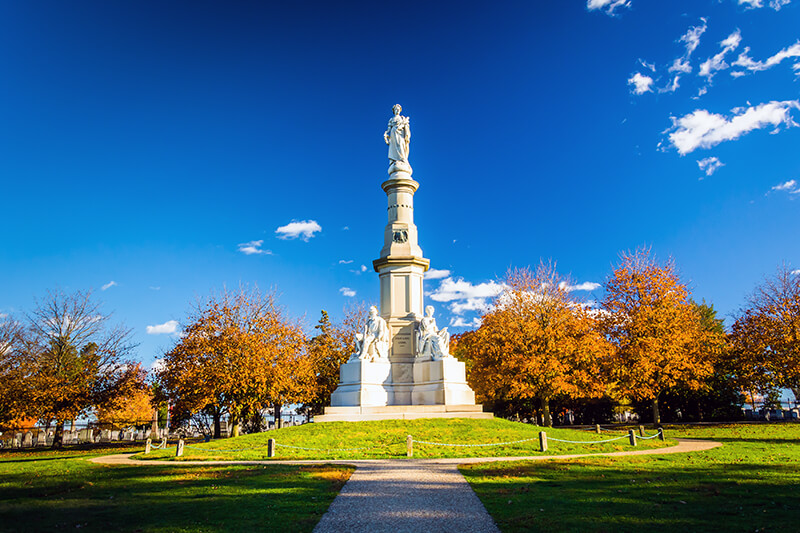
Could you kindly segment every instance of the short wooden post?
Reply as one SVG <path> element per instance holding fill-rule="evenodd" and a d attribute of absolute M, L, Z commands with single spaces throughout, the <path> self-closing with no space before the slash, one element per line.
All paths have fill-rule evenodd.
<path fill-rule="evenodd" d="M 664 437 L 663 428 L 659 427 L 658 430 L 658 434 L 659 440 L 663 441 L 665 440 Z"/>
<path fill-rule="evenodd" d="M 276 457 L 275 456 L 275 439 L 270 438 L 269 440 L 268 438 L 267 449 L 267 454 L 268 458 Z"/>
<path fill-rule="evenodd" d="M 630 445 L 635 446 L 637 445 L 636 439 L 636 435 L 633 429 L 630 429 L 629 432 Z"/>
<path fill-rule="evenodd" d="M 601 429 L 600 424 L 596 424 L 595 429 L 597 434 L 599 434 L 601 433 Z"/>
<path fill-rule="evenodd" d="M 179 457 L 183 455 L 184 449 L 184 440 L 179 438 L 176 450 L 176 457 Z"/>
<path fill-rule="evenodd" d="M 162 437 L 161 442 L 161 449 L 166 449 L 167 445 L 167 439 L 166 437 Z"/>
<path fill-rule="evenodd" d="M 152 443 L 150 438 L 148 438 L 145 443 L 145 449 L 144 453 L 148 455 L 151 451 L 151 445 Z"/>
<path fill-rule="evenodd" d="M 540 451 L 542 452 L 546 452 L 548 448 L 546 432 L 541 431 L 539 434 Z"/>
<path fill-rule="evenodd" d="M 643 425 L 639 425 L 639 435 L 642 437 L 646 436 L 645 435 L 645 430 Z"/>
<path fill-rule="evenodd" d="M 412 459 L 413 455 L 413 438 L 411 435 L 407 435 L 406 444 L 407 457 Z"/>

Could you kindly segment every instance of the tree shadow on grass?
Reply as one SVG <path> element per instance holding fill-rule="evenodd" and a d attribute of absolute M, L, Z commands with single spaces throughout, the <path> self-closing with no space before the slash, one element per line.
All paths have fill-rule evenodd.
<path fill-rule="evenodd" d="M 646 529 L 687 532 L 772 530 L 791 531 L 796 529 L 796 516 L 800 515 L 800 475 L 796 464 L 737 463 L 696 466 L 684 461 L 680 464 L 592 462 L 547 463 L 536 465 L 509 465 L 505 468 L 472 466 L 461 470 L 503 532 L 538 530 L 553 531 L 635 531 L 640 533 Z"/>
<path fill-rule="evenodd" d="M 0 494 L 0 531 L 24 530 L 32 532 L 79 528 L 83 531 L 256 531 L 311 531 L 349 476 L 349 468 L 322 466 L 205 467 L 100 466 L 83 463 L 53 474 L 26 472 L 4 476 Z"/>

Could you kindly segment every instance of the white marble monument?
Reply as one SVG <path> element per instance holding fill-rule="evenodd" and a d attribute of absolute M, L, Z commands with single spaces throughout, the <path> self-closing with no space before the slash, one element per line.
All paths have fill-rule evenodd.
<path fill-rule="evenodd" d="M 380 309 L 372 307 L 366 324 L 358 335 L 353 355 L 340 369 L 340 383 L 323 415 L 315 417 L 315 421 L 368 420 L 405 418 L 454 417 L 491 418 L 491 413 L 483 413 L 465 379 L 465 365 L 449 354 L 449 334 L 446 328 L 437 328 L 433 306 L 427 306 L 423 316 L 423 277 L 430 264 L 423 256 L 413 218 L 413 197 L 419 186 L 411 177 L 413 171 L 408 161 L 411 134 L 409 118 L 401 115 L 401 105 L 395 105 L 384 136 L 390 161 L 389 179 L 381 185 L 388 198 L 388 221 L 384 231 L 384 242 L 379 258 L 372 262 L 380 281 Z"/>

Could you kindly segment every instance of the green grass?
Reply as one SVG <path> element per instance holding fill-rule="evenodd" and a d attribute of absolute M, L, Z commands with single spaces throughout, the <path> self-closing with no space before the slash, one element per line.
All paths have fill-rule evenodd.
<path fill-rule="evenodd" d="M 267 439 L 274 438 L 278 445 L 275 459 L 347 459 L 404 458 L 406 454 L 406 436 L 410 434 L 417 440 L 432 442 L 463 444 L 495 443 L 532 439 L 527 442 L 512 445 L 483 447 L 450 447 L 414 443 L 414 458 L 473 457 L 540 455 L 538 436 L 540 427 L 498 419 L 482 420 L 468 419 L 422 419 L 409 421 L 395 420 L 364 422 L 337 422 L 310 424 L 204 443 L 190 444 L 178 460 L 267 460 Z M 548 454 L 568 454 L 618 451 L 632 449 L 627 439 L 598 444 L 570 444 L 555 442 L 553 438 L 580 441 L 600 440 L 623 435 L 622 431 L 595 435 L 589 431 L 549 428 L 547 432 L 549 443 Z M 175 447 L 136 456 L 141 459 L 175 459 Z M 653 440 L 639 441 L 639 448 L 661 447 L 675 443 Z M 287 446 L 318 449 L 308 451 Z"/>
<path fill-rule="evenodd" d="M 86 458 L 110 453 L 141 450 L 142 445 L 134 447 L 116 447 L 90 450 L 70 449 L 60 452 L 45 450 L 0 453 L 0 531 L 28 532 L 70 530 L 98 532 L 198 532 L 311 531 L 329 506 L 352 471 L 350 467 L 325 465 L 315 466 L 297 466 L 217 467 L 146 464 L 134 466 L 109 466 L 90 463 Z"/>
<path fill-rule="evenodd" d="M 463 466 L 462 471 L 502 531 L 646 532 L 761 531 L 787 532 L 800 530 L 800 424 L 740 425 L 666 428 L 668 436 L 710 439 L 722 442 L 723 447 L 708 451 L 674 455 L 584 459 L 484 464 Z"/>

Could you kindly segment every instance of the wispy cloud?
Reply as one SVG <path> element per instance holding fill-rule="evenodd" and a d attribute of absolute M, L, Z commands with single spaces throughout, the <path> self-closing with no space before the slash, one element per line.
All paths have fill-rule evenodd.
<path fill-rule="evenodd" d="M 349 264 L 353 263 L 353 260 L 340 260 L 339 259 L 338 264 Z"/>
<path fill-rule="evenodd" d="M 449 323 L 451 327 L 469 328 L 476 328 L 480 327 L 482 322 L 480 318 L 474 318 L 470 321 L 466 321 L 463 317 L 455 317 L 451 319 Z"/>
<path fill-rule="evenodd" d="M 244 243 L 240 243 L 238 246 L 238 251 L 247 255 L 261 254 L 264 255 L 270 255 L 273 253 L 269 250 L 262 248 L 264 240 L 255 240 Z"/>
<path fill-rule="evenodd" d="M 104 291 L 105 291 L 110 288 L 118 285 L 118 283 L 117 282 L 112 280 L 107 283 L 103 285 L 102 284 L 101 290 Z"/>
<path fill-rule="evenodd" d="M 602 10 L 612 16 L 617 8 L 628 8 L 631 4 L 631 0 L 587 0 L 587 9 L 591 11 L 594 10 Z"/>
<path fill-rule="evenodd" d="M 503 290 L 504 286 L 500 283 L 492 281 L 482 283 L 475 285 L 461 279 L 445 278 L 440 285 L 430 296 L 433 300 L 441 302 L 447 302 L 455 300 L 463 300 L 471 298 L 490 298 L 499 295 Z"/>
<path fill-rule="evenodd" d="M 451 274 L 450 270 L 440 269 L 429 269 L 424 275 L 424 279 L 432 280 L 437 279 L 441 279 L 449 277 Z"/>
<path fill-rule="evenodd" d="M 743 5 L 750 9 L 760 8 L 764 7 L 764 0 L 738 0 L 738 5 Z M 789 4 L 792 0 L 770 0 L 768 4 L 774 10 L 778 11 L 784 6 Z"/>
<path fill-rule="evenodd" d="M 720 42 L 722 50 L 715 55 L 709 58 L 700 65 L 699 76 L 705 77 L 709 84 L 716 72 L 729 68 L 729 64 L 725 61 L 725 57 L 739 46 L 741 42 L 741 34 L 738 29 L 730 34 L 727 38 Z"/>
<path fill-rule="evenodd" d="M 299 238 L 306 242 L 313 237 L 314 237 L 315 233 L 320 232 L 322 228 L 315 220 L 305 220 L 301 221 L 293 221 L 286 225 L 277 228 L 275 232 L 279 239 L 288 240 Z"/>
<path fill-rule="evenodd" d="M 176 320 L 170 320 L 162 324 L 154 325 L 148 325 L 146 328 L 146 333 L 151 335 L 168 334 L 173 334 L 177 331 L 178 323 Z"/>
<path fill-rule="evenodd" d="M 653 78 L 649 76 L 641 74 L 640 72 L 637 72 L 628 80 L 628 84 L 632 86 L 632 92 L 637 95 L 643 94 L 647 92 L 652 92 L 652 86 L 654 82 Z"/>
<path fill-rule="evenodd" d="M 750 47 L 745 47 L 743 51 L 732 65 L 745 69 L 751 72 L 758 72 L 767 70 L 779 64 L 786 59 L 800 58 L 800 40 L 794 44 L 781 50 L 772 56 L 763 61 L 756 61 L 749 56 L 750 51 Z M 735 71 L 730 74 L 736 76 L 742 75 L 740 71 Z"/>
<path fill-rule="evenodd" d="M 794 270 L 790 273 L 793 275 L 800 275 L 800 269 L 796 269 L 798 270 Z"/>
<path fill-rule="evenodd" d="M 159 286 L 149 286 L 149 289 L 152 290 L 157 291 L 161 290 L 161 287 Z"/>
<path fill-rule="evenodd" d="M 4 319 L 8 317 L 9 315 L 6 313 L 0 313 L 0 319 Z"/>
<path fill-rule="evenodd" d="M 800 194 L 800 188 L 796 180 L 792 179 L 787 181 L 771 187 L 771 191 L 786 192 L 793 195 L 796 194 Z"/>
<path fill-rule="evenodd" d="M 594 282 L 584 282 L 579 284 L 573 285 L 569 285 L 563 282 L 562 283 L 562 288 L 569 292 L 578 291 L 593 291 L 601 287 L 601 284 Z"/>
<path fill-rule="evenodd" d="M 800 108 L 800 100 L 778 102 L 774 101 L 746 108 L 736 108 L 732 110 L 733 116 L 729 118 L 700 109 L 680 118 L 672 118 L 673 125 L 668 136 L 669 140 L 682 156 L 700 148 L 710 148 L 723 142 L 737 139 L 741 136 L 754 130 L 772 126 L 777 129 L 782 125 L 789 127 L 797 126 L 792 117 L 792 110 Z"/>
<path fill-rule="evenodd" d="M 716 170 L 725 165 L 716 157 L 708 157 L 697 161 L 698 167 L 707 175 L 705 176 L 710 176 L 714 174 Z"/>
<path fill-rule="evenodd" d="M 355 297 L 357 293 L 356 292 L 356 291 L 348 287 L 342 287 L 338 290 L 343 296 L 348 297 Z"/>

